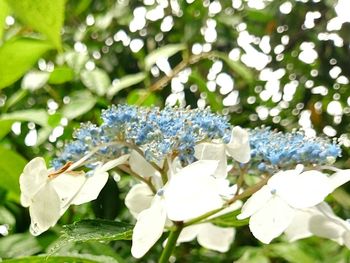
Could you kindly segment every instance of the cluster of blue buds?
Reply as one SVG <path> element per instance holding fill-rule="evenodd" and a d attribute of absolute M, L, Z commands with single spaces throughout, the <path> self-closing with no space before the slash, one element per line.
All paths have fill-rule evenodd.
<path fill-rule="evenodd" d="M 277 132 L 263 127 L 250 130 L 250 140 L 252 160 L 253 161 L 258 163 L 258 168 L 263 171 L 273 167 L 286 168 L 290 168 L 298 164 L 305 164 L 303 165 L 313 164 L 322 165 L 331 163 L 335 161 L 335 159 L 341 155 L 341 150 L 339 145 L 334 142 L 330 142 L 329 139 L 317 137 L 318 138 L 308 138 L 302 131 L 298 131 L 290 133 Z"/>
<path fill-rule="evenodd" d="M 162 110 L 156 107 L 149 108 L 125 105 L 116 106 L 114 105 L 102 112 L 102 123 L 99 127 L 90 123 L 81 125 L 80 129 L 76 130 L 73 136 L 76 139 L 67 144 L 59 155 L 52 163 L 56 169 L 68 161 L 76 161 L 97 147 L 107 145 L 100 149 L 94 157 L 97 162 L 99 157 L 104 160 L 110 158 L 114 158 L 127 150 L 127 145 L 133 145 L 138 147 L 144 151 L 147 160 L 156 162 L 161 160 L 168 155 L 177 155 L 183 162 L 190 163 L 194 161 L 194 146 L 201 141 L 209 141 L 218 139 L 225 143 L 230 142 L 231 132 L 231 126 L 226 117 L 214 114 L 208 109 L 193 109 L 173 108 L 167 107 Z M 121 142 L 115 144 L 111 142 Z"/>

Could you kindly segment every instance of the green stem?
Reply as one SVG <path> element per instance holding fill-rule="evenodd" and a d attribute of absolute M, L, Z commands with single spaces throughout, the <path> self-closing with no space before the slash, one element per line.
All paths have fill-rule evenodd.
<path fill-rule="evenodd" d="M 169 259 L 176 245 L 177 240 L 184 226 L 183 227 L 183 223 L 178 223 L 175 230 L 170 232 L 166 245 L 164 249 L 158 262 L 161 263 L 168 263 L 169 261 Z"/>

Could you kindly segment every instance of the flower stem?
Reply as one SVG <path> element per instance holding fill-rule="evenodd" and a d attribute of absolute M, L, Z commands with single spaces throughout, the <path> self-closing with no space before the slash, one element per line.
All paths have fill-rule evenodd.
<path fill-rule="evenodd" d="M 176 225 L 176 229 L 175 230 L 170 232 L 166 245 L 164 249 L 158 262 L 161 263 L 168 263 L 169 261 L 169 259 L 176 245 L 177 240 L 183 228 L 183 223 L 181 222 Z"/>

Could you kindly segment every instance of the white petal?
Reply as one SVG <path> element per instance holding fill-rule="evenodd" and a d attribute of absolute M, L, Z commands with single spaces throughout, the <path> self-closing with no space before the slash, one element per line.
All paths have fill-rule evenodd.
<path fill-rule="evenodd" d="M 218 251 L 223 253 L 228 251 L 233 241 L 235 234 L 235 229 L 233 228 L 224 228 L 216 226 L 210 223 L 205 223 L 207 224 L 203 224 L 197 237 L 198 242 L 201 246 L 206 248 L 212 250 Z"/>
<path fill-rule="evenodd" d="M 102 166 L 99 170 L 99 172 L 106 172 L 114 168 L 119 165 L 126 163 L 127 159 L 129 158 L 129 154 L 125 154 L 127 155 L 123 155 L 116 159 L 109 161 L 106 163 L 102 165 Z"/>
<path fill-rule="evenodd" d="M 193 174 L 200 175 L 205 175 L 210 176 L 214 175 L 215 172 L 218 166 L 218 161 L 210 160 L 199 160 L 177 171 L 176 176 L 182 176 L 195 175 Z"/>
<path fill-rule="evenodd" d="M 350 169 L 346 169 L 348 170 L 341 170 L 337 172 L 336 172 L 329 177 L 332 190 L 332 191 L 344 184 L 350 181 Z"/>
<path fill-rule="evenodd" d="M 269 180 L 268 184 L 271 190 L 276 190 L 276 194 L 283 198 L 287 203 L 295 208 L 305 208 L 312 207 L 322 202 L 327 195 L 331 193 L 332 190 L 328 176 L 318 171 L 307 171 L 297 175 L 290 172 L 286 173 L 278 173 L 278 179 L 274 176 Z"/>
<path fill-rule="evenodd" d="M 146 184 L 135 184 L 130 190 L 127 195 L 125 199 L 125 204 L 129 210 L 131 214 L 135 217 L 142 211 L 150 207 L 152 201 L 154 197 L 154 194 Z"/>
<path fill-rule="evenodd" d="M 178 239 L 177 242 L 178 243 L 188 242 L 193 240 L 198 234 L 202 226 L 203 225 L 197 224 L 195 225 L 191 225 L 187 227 L 186 227 L 182 230 Z"/>
<path fill-rule="evenodd" d="M 292 208 L 285 202 L 280 198 L 275 196 L 267 202 L 265 206 L 250 217 L 249 227 L 252 233 L 256 238 L 262 242 L 267 244 L 271 242 L 271 240 L 277 237 L 282 234 L 292 221 L 295 213 L 293 208 Z"/>
<path fill-rule="evenodd" d="M 301 239 L 309 237 L 313 235 L 309 228 L 310 220 L 310 219 L 313 215 L 311 211 L 307 210 L 300 210 L 296 209 L 294 218 L 292 222 L 285 231 L 286 237 L 288 241 L 292 242 Z"/>
<path fill-rule="evenodd" d="M 137 222 L 133 230 L 132 243 L 131 254 L 136 258 L 140 258 L 144 256 L 147 252 L 157 241 L 162 235 L 166 219 L 166 213 L 161 199 L 156 197 L 150 208 L 143 211 L 138 215 Z"/>
<path fill-rule="evenodd" d="M 148 178 L 153 176 L 157 174 L 158 173 L 156 169 L 148 162 L 147 162 L 145 158 L 137 152 L 138 151 L 133 150 L 130 155 L 129 162 L 131 170 L 138 174 L 139 175 L 145 178 Z"/>
<path fill-rule="evenodd" d="M 58 195 L 60 199 L 61 207 L 61 215 L 66 211 L 72 201 L 76 196 L 79 192 L 79 191 L 83 186 L 87 179 L 85 176 L 85 173 L 82 172 L 82 174 L 76 175 L 72 175 L 67 173 L 61 174 L 52 180 L 50 183 L 55 190 Z"/>
<path fill-rule="evenodd" d="M 168 216 L 171 220 L 178 221 L 182 221 L 191 219 L 222 206 L 223 202 L 220 193 L 220 189 L 218 188 L 214 177 L 210 176 L 215 170 L 215 162 L 209 166 L 207 162 L 213 163 L 213 161 L 199 161 L 184 168 L 169 181 L 164 190 L 164 197 Z"/>
<path fill-rule="evenodd" d="M 40 234 L 56 224 L 60 216 L 60 201 L 58 196 L 54 189 L 50 184 L 46 184 L 45 186 L 41 188 L 33 198 L 32 203 L 29 209 L 31 219 L 31 223 L 30 232 L 34 235 L 40 235 Z"/>
<path fill-rule="evenodd" d="M 40 157 L 36 157 L 29 162 L 24 168 L 23 173 L 21 174 L 19 179 L 20 183 L 21 195 L 21 203 L 24 207 L 28 207 L 31 203 L 31 200 L 37 192 L 46 182 L 48 178 L 48 173 L 44 159 Z"/>
<path fill-rule="evenodd" d="M 104 172 L 100 173 L 96 167 L 96 172 L 91 176 L 86 177 L 85 183 L 84 183 L 78 191 L 76 195 L 71 202 L 71 204 L 79 205 L 85 203 L 89 202 L 96 199 L 104 186 L 107 182 L 109 176 L 107 172 Z"/>
<path fill-rule="evenodd" d="M 240 214 L 236 217 L 241 220 L 249 217 L 264 207 L 267 202 L 272 198 L 272 195 L 270 190 L 268 186 L 263 186 L 260 190 L 253 194 L 244 204 L 241 211 L 241 214 Z"/>
<path fill-rule="evenodd" d="M 201 143 L 195 146 L 195 157 L 200 160 L 217 160 L 219 161 L 218 166 L 215 172 L 215 177 L 220 178 L 226 178 L 227 174 L 227 159 L 224 144 L 205 143 Z"/>
<path fill-rule="evenodd" d="M 234 158 L 237 162 L 245 163 L 249 162 L 250 158 L 250 152 L 249 135 L 247 131 L 238 126 L 237 126 L 232 129 L 231 141 L 226 145 L 226 149 L 229 155 Z"/>

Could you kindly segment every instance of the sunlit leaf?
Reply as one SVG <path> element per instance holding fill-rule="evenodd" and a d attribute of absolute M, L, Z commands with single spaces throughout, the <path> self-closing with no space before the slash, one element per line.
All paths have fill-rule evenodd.
<path fill-rule="evenodd" d="M 133 226 L 129 224 L 121 222 L 106 220 L 98 219 L 93 220 L 84 220 L 74 223 L 70 225 L 65 225 L 63 234 L 54 245 L 52 248 L 51 253 L 53 253 L 69 242 L 76 242 L 99 241 L 104 241 L 129 240 L 131 239 Z"/>
<path fill-rule="evenodd" d="M 244 248 L 244 252 L 243 255 L 234 263 L 270 263 L 270 262 L 269 258 L 265 255 L 263 250 L 259 248 Z"/>
<path fill-rule="evenodd" d="M 31 68 L 34 63 L 48 50 L 52 49 L 52 45 L 47 42 L 39 40 L 22 38 L 6 41 L 4 45 L 0 47 L 0 89 L 6 87 L 10 85 L 20 78 L 27 70 Z"/>
<path fill-rule="evenodd" d="M 9 198 L 16 200 L 18 200 L 20 192 L 19 183 L 19 177 L 23 170 L 23 169 L 27 162 L 22 156 L 15 152 L 9 149 L 0 146 L 0 185 L 4 188 L 9 191 Z"/>
<path fill-rule="evenodd" d="M 84 67 L 89 58 L 89 57 L 85 51 L 85 53 L 81 52 L 70 51 L 66 53 L 65 52 L 64 57 L 69 67 L 73 69 L 75 71 L 73 72 L 79 73 Z"/>
<path fill-rule="evenodd" d="M 48 112 L 42 109 L 34 109 L 32 110 L 23 110 L 5 114 L 0 115 L 0 120 L 7 120 L 20 121 L 24 121 L 33 122 L 42 126 L 47 126 L 48 122 Z"/>
<path fill-rule="evenodd" d="M 25 234 L 14 234 L 4 237 L 3 236 L 0 240 L 0 258 L 8 258 L 21 257 L 33 255 L 41 251 L 41 246 L 40 246 L 38 241 L 33 236 L 28 233 L 23 233 Z"/>
<path fill-rule="evenodd" d="M 104 70 L 97 68 L 91 71 L 85 70 L 84 69 L 81 73 L 81 80 L 85 86 L 95 93 L 100 96 L 103 96 L 111 86 L 111 81 L 108 75 Z"/>
<path fill-rule="evenodd" d="M 14 121 L 10 120 L 1 120 L 0 118 L 0 140 L 4 137 L 11 131 L 11 127 Z"/>
<path fill-rule="evenodd" d="M 9 10 L 8 6 L 5 1 L 6 0 L 0 0 L 0 43 L 3 36 L 4 27 L 5 23 L 6 16 L 8 15 Z"/>
<path fill-rule="evenodd" d="M 50 74 L 49 72 L 45 72 L 37 70 L 35 70 L 28 72 L 23 78 L 21 84 L 22 89 L 33 91 L 41 88 L 46 84 L 49 78 Z"/>
<path fill-rule="evenodd" d="M 8 4 L 19 19 L 36 30 L 44 34 L 54 45 L 57 49 L 61 49 L 61 29 L 63 24 L 64 18 L 65 0 L 57 0 L 53 1 L 47 0 L 23 0 L 19 1 L 7 0 Z"/>
<path fill-rule="evenodd" d="M 67 67 L 58 67 L 54 69 L 54 70 L 50 75 L 48 82 L 48 83 L 53 84 L 61 84 L 72 80 L 74 76 L 74 72 L 71 68 Z"/>
<path fill-rule="evenodd" d="M 123 77 L 115 84 L 113 83 L 112 87 L 108 89 L 107 93 L 108 97 L 112 97 L 121 90 L 128 87 L 132 86 L 144 80 L 146 76 L 145 73 L 136 73 L 138 74 L 133 74 Z"/>
<path fill-rule="evenodd" d="M 10 108 L 15 105 L 25 97 L 27 96 L 28 92 L 27 90 L 19 89 L 15 92 L 15 93 L 10 96 L 7 100 L 4 107 L 5 111 L 6 111 Z"/>
<path fill-rule="evenodd" d="M 96 98 L 91 94 L 92 93 L 86 90 L 85 90 L 83 91 L 78 91 L 74 93 L 72 93 L 70 98 L 70 102 L 67 104 L 62 108 L 62 115 L 69 119 L 74 119 L 77 117 L 82 115 L 87 112 L 93 108 L 96 102 Z"/>
<path fill-rule="evenodd" d="M 155 105 L 157 100 L 157 98 L 155 94 L 149 91 L 142 89 L 135 89 L 137 90 L 133 90 L 128 94 L 127 99 L 127 103 L 133 105 L 139 105 L 148 106 Z"/>
<path fill-rule="evenodd" d="M 229 58 L 227 54 L 220 52 L 216 52 L 213 52 L 214 56 L 215 56 L 223 60 L 231 69 L 234 73 L 241 77 L 246 81 L 250 84 L 253 80 L 253 75 L 250 69 L 248 68 L 240 62 L 239 61 L 235 61 Z"/>
<path fill-rule="evenodd" d="M 145 69 L 148 70 L 154 65 L 159 58 L 166 58 L 170 57 L 180 51 L 185 49 L 187 47 L 183 44 L 170 44 L 165 46 L 164 46 L 157 49 L 148 54 L 145 58 Z"/>

